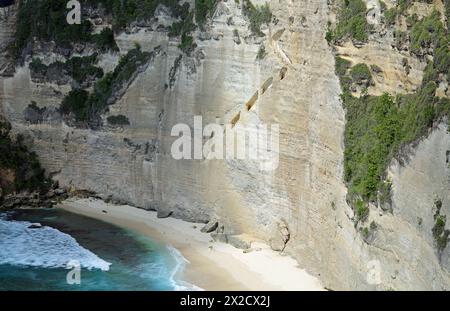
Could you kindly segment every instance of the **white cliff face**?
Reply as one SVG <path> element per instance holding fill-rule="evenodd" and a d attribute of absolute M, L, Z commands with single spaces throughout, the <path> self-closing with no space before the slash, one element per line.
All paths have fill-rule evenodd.
<path fill-rule="evenodd" d="M 2 78 L 0 86 L 0 109 L 12 122 L 16 133 L 26 133 L 43 165 L 61 185 L 92 190 L 104 197 L 112 196 L 143 208 L 154 209 L 188 220 L 206 221 L 216 217 L 227 234 L 265 240 L 275 248 L 284 247 L 285 237 L 290 236 L 285 251 L 295 256 L 304 267 L 319 275 L 325 285 L 334 289 L 440 289 L 449 287 L 448 255 L 442 257 L 441 265 L 434 251 L 431 233 L 433 200 L 435 195 L 441 195 L 448 216 L 448 168 L 442 167 L 442 152 L 449 149 L 449 135 L 442 126 L 420 144 L 409 163 L 402 167 L 394 163 L 391 168 L 394 185 L 394 213 L 371 212 L 379 226 L 371 244 L 364 242 L 352 223 L 353 212 L 346 202 L 346 188 L 343 181 L 343 164 L 345 116 L 339 97 L 341 91 L 334 67 L 334 56 L 324 37 L 331 13 L 325 0 L 298 1 L 276 0 L 268 2 L 277 21 L 264 29 L 265 38 L 249 38 L 248 24 L 234 0 L 221 1 L 207 32 L 196 34 L 197 50 L 189 57 L 182 54 L 175 39 L 169 39 L 166 33 L 148 29 L 138 29 L 131 34 L 122 34 L 116 39 L 123 54 L 137 41 L 146 52 L 161 45 L 162 51 L 143 73 L 139 75 L 122 98 L 110 108 L 110 115 L 124 114 L 132 124 L 124 129 L 104 129 L 96 131 L 71 128 L 59 122 L 30 125 L 23 120 L 23 111 L 32 100 L 40 106 L 57 107 L 71 87 L 33 83 L 27 67 L 18 68 L 13 78 Z M 272 172 L 261 171 L 256 163 L 241 161 L 203 160 L 174 160 L 170 152 L 174 137 L 170 137 L 171 128 L 178 123 L 186 123 L 192 126 L 195 115 L 202 115 L 204 125 L 218 120 L 222 124 L 280 124 L 279 168 Z M 102 67 L 111 70 L 117 62 L 118 56 L 109 54 L 101 58 Z M 256 60 L 261 43 L 268 53 L 262 60 Z M 372 281 L 373 266 L 380 268 L 379 280 Z M 422 227 L 416 226 L 416 217 L 424 218 Z M 429 176 L 420 182 L 416 175 Z M 236 30 L 241 39 L 236 41 Z M 427 157 L 436 150 L 436 156 Z"/>
<path fill-rule="evenodd" d="M 450 189 L 449 185 L 450 175 L 450 142 L 448 130 L 445 124 L 442 124 L 425 139 L 419 142 L 418 146 L 414 149 L 412 155 L 400 163 L 396 160 L 391 164 L 390 171 L 394 186 L 394 213 L 404 218 L 412 224 L 428 233 L 434 224 L 433 216 L 435 212 L 434 203 L 437 200 L 442 201 L 443 213 L 448 215 L 450 203 Z"/>
<path fill-rule="evenodd" d="M 397 161 L 391 164 L 390 171 L 394 187 L 393 196 L 393 204 L 394 216 L 406 224 L 420 238 L 421 242 L 417 244 L 404 239 L 405 247 L 413 258 L 410 262 L 419 262 L 415 268 L 428 267 L 431 276 L 428 280 L 433 284 L 433 288 L 439 289 L 439 281 L 443 278 L 447 278 L 450 271 L 450 251 L 448 247 L 439 255 L 434 247 L 435 241 L 432 231 L 436 221 L 434 217 L 437 212 L 436 202 L 441 202 L 442 206 L 439 213 L 450 220 L 450 134 L 446 125 L 442 124 L 426 138 L 420 142 L 413 152 L 411 157 L 401 166 Z M 444 269 L 436 274 L 437 260 Z M 422 283 L 423 288 L 427 288 L 428 284 Z"/>
<path fill-rule="evenodd" d="M 8 75 L 12 68 L 7 64 L 7 60 L 5 57 L 4 52 L 8 45 L 11 41 L 13 37 L 14 33 L 15 17 L 15 11 L 9 7 L 7 8 L 0 8 L 0 23 L 1 27 L 0 34 L 0 75 Z"/>

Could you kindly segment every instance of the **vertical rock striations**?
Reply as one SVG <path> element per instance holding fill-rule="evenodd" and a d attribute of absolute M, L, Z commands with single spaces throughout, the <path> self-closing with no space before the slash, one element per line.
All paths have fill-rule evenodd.
<path fill-rule="evenodd" d="M 353 211 L 346 202 L 347 190 L 343 180 L 345 113 L 340 99 L 341 87 L 335 72 L 335 57 L 325 38 L 333 13 L 325 0 L 298 1 L 284 0 L 269 1 L 272 23 L 261 25 L 262 35 L 255 35 L 249 27 L 249 17 L 241 11 L 243 3 L 220 0 L 206 24 L 192 33 L 196 46 L 190 53 L 181 52 L 179 39 L 169 36 L 163 24 L 171 20 L 164 9 L 155 10 L 159 20 L 145 25 L 135 25 L 115 38 L 121 54 L 126 54 L 137 42 L 147 53 L 159 46 L 161 50 L 132 81 L 103 117 L 125 115 L 130 125 L 114 127 L 104 126 L 96 130 L 70 127 L 60 120 L 41 120 L 32 124 L 26 122 L 23 114 L 33 100 L 39 108 L 57 109 L 71 86 L 33 81 L 30 75 L 29 60 L 10 77 L 0 77 L 0 110 L 12 123 L 14 132 L 26 134 L 47 171 L 62 185 L 91 190 L 106 198 L 119 200 L 167 215 L 210 224 L 205 230 L 236 244 L 248 246 L 247 240 L 264 239 L 276 249 L 294 255 L 304 267 L 319 275 L 325 286 L 335 289 L 441 289 L 450 287 L 448 247 L 438 254 L 433 244 L 434 206 L 436 200 L 442 200 L 441 216 L 449 214 L 449 168 L 442 162 L 449 159 L 449 136 L 443 124 L 420 144 L 408 163 L 403 166 L 395 162 L 390 167 L 394 189 L 392 213 L 370 213 L 375 224 L 365 236 L 355 228 Z M 223 124 L 280 124 L 280 167 L 272 172 L 261 171 L 257 162 L 232 160 L 174 160 L 170 153 L 173 140 L 169 133 L 175 124 L 186 123 L 192 127 L 195 115 L 202 115 L 204 124 L 216 122 Z M 99 62 L 106 73 L 116 66 L 118 55 L 114 51 L 102 54 Z M 3 43 L 10 37 L 2 23 L 0 37 Z M 358 50 L 347 50 L 349 57 L 362 57 Z M 414 62 L 414 70 L 422 67 Z M 261 5 L 265 1 L 252 1 Z M 44 59 L 50 56 L 37 54 Z M 375 63 L 381 59 L 374 56 Z"/>

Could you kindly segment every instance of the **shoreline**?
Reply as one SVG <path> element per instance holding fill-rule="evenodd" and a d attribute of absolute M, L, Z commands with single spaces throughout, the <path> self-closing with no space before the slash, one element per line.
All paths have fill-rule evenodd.
<path fill-rule="evenodd" d="M 161 243 L 173 247 L 180 252 L 188 262 L 178 276 L 182 280 L 202 289 L 210 291 L 228 291 L 232 290 L 253 291 L 274 291 L 297 290 L 301 291 L 316 290 L 325 290 L 318 279 L 299 267 L 297 262 L 291 257 L 279 254 L 263 243 L 254 242 L 251 246 L 262 250 L 246 253 L 228 244 L 213 241 L 210 235 L 199 231 L 205 224 L 196 224 L 173 218 L 158 219 L 155 212 L 124 205 L 120 206 L 109 204 L 97 199 L 69 199 L 56 206 L 67 211 L 103 221 L 137 232 Z"/>

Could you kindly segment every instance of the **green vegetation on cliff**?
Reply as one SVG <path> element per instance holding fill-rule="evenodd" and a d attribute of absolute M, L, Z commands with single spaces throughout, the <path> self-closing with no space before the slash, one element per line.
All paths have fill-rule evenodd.
<path fill-rule="evenodd" d="M 108 73 L 102 78 L 95 83 L 93 92 L 90 94 L 83 90 L 72 90 L 66 97 L 61 105 L 60 109 L 64 116 L 72 113 L 75 117 L 76 121 L 89 123 L 94 126 L 98 121 L 99 116 L 106 110 L 108 105 L 112 104 L 114 100 L 113 96 L 123 88 L 125 84 L 129 82 L 137 72 L 139 67 L 146 64 L 149 60 L 152 54 L 148 52 L 142 52 L 140 47 L 136 46 L 120 59 L 119 63 L 113 72 Z"/>
<path fill-rule="evenodd" d="M 64 99 L 60 107 L 60 111 L 63 115 L 67 115 L 73 113 L 77 121 L 86 121 L 89 116 L 89 108 L 87 102 L 89 95 L 87 91 L 78 89 L 75 89 L 70 92 Z"/>
<path fill-rule="evenodd" d="M 112 16 L 114 30 L 117 32 L 136 21 L 145 21 L 154 17 L 155 11 L 158 5 L 163 5 L 169 9 L 173 17 L 183 19 L 189 11 L 189 3 L 179 0 L 84 0 L 84 3 L 93 6 L 103 8 L 106 12 L 108 14 Z"/>
<path fill-rule="evenodd" d="M 109 116 L 107 119 L 108 123 L 112 125 L 122 126 L 126 125 L 130 125 L 129 119 L 126 116 L 122 115 L 116 115 L 114 116 Z"/>
<path fill-rule="evenodd" d="M 355 207 L 356 217 L 358 222 L 361 221 L 363 222 L 368 218 L 369 214 L 369 209 L 366 202 L 365 202 L 361 200 L 356 200 L 355 203 Z"/>
<path fill-rule="evenodd" d="M 195 18 L 198 25 L 203 26 L 211 15 L 218 1 L 216 0 L 195 0 Z"/>
<path fill-rule="evenodd" d="M 193 38 L 190 34 L 195 29 L 194 18 L 194 13 L 190 10 L 190 6 L 188 2 L 184 2 L 180 0 L 116 0 L 112 1 L 108 0 L 92 0 L 105 8 L 107 13 L 113 16 L 113 29 L 117 32 L 121 31 L 127 26 L 136 21 L 146 21 L 154 17 L 156 9 L 159 5 L 163 5 L 168 8 L 172 16 L 178 20 L 170 26 L 169 36 L 179 36 L 181 39 L 180 49 L 187 53 L 191 51 L 194 45 Z M 210 14 L 216 2 L 215 0 L 196 0 L 195 19 L 199 25 L 203 25 Z"/>
<path fill-rule="evenodd" d="M 0 116 L 0 187 L 2 194 L 27 190 L 28 191 L 45 191 L 50 187 L 51 183 L 45 176 L 45 171 L 41 167 L 35 153 L 28 150 L 23 142 L 23 137 L 19 135 L 14 141 L 10 137 L 10 125 L 4 118 Z"/>
<path fill-rule="evenodd" d="M 169 33 L 169 36 L 174 37 L 181 36 L 181 42 L 178 47 L 184 52 L 189 54 L 195 46 L 194 42 L 194 38 L 192 37 L 191 32 L 195 30 L 196 27 L 193 21 L 193 13 L 187 11 L 187 14 L 178 22 L 174 22 L 171 26 Z"/>
<path fill-rule="evenodd" d="M 10 47 L 11 52 L 14 59 L 19 60 L 24 52 L 35 39 L 46 42 L 54 41 L 58 48 L 72 48 L 74 43 L 88 43 L 99 44 L 100 49 L 114 48 L 113 38 L 111 38 L 111 34 L 106 31 L 98 35 L 92 35 L 93 26 L 88 19 L 83 18 L 80 25 L 75 24 L 71 25 L 67 23 L 66 18 L 68 11 L 66 8 L 67 1 L 63 0 L 53 0 L 23 1 L 19 1 L 19 8 L 17 16 L 15 40 Z"/>
<path fill-rule="evenodd" d="M 29 65 L 30 69 L 34 74 L 38 74 L 40 76 L 47 76 L 52 74 L 52 71 L 58 71 L 68 75 L 80 84 L 88 80 L 101 78 L 104 74 L 102 69 L 93 65 L 97 62 L 97 54 L 94 54 L 90 56 L 80 57 L 73 57 L 64 62 L 57 61 L 49 65 L 48 66 L 42 63 L 40 59 L 36 58 Z"/>
<path fill-rule="evenodd" d="M 250 23 L 250 29 L 252 33 L 259 36 L 263 36 L 261 29 L 262 24 L 269 24 L 272 18 L 272 14 L 269 7 L 267 3 L 263 5 L 259 6 L 255 6 L 250 0 L 243 0 L 243 4 L 242 9 L 245 16 L 249 19 Z"/>
<path fill-rule="evenodd" d="M 73 57 L 65 62 L 64 67 L 72 78 L 77 82 L 81 83 L 90 77 L 95 78 L 99 78 L 103 77 L 104 73 L 102 69 L 93 65 L 97 62 L 97 55 L 95 54 L 91 56 L 81 57 Z"/>
<path fill-rule="evenodd" d="M 398 111 L 391 97 L 386 94 L 380 97 L 375 97 L 369 96 L 361 98 L 357 98 L 348 93 L 342 95 L 347 114 L 347 122 L 345 134 L 345 180 L 349 186 L 349 194 L 352 199 L 360 202 L 358 206 L 363 204 L 360 198 L 366 202 L 371 201 L 373 202 L 377 200 L 377 192 L 384 181 L 385 169 L 387 165 L 388 157 L 395 142 L 398 124 Z"/>
<path fill-rule="evenodd" d="M 433 62 L 430 62 L 425 72 L 424 83 L 425 84 L 430 81 L 436 81 L 439 74 L 443 74 L 447 76 L 447 80 L 450 81 L 450 61 L 449 38 L 448 29 L 441 23 L 441 15 L 438 11 L 434 11 L 432 14 L 415 23 L 412 27 L 411 32 L 410 49 L 412 53 L 420 57 L 431 53 L 434 57 Z"/>
<path fill-rule="evenodd" d="M 45 42 L 55 42 L 56 46 L 61 49 L 72 50 L 74 43 L 92 44 L 102 51 L 118 49 L 114 39 L 114 32 L 122 31 L 126 27 L 136 21 L 147 21 L 154 17 L 155 11 L 159 4 L 168 8 L 172 16 L 177 19 L 170 31 L 172 36 L 180 36 L 183 42 L 180 46 L 184 51 L 188 51 L 187 43 L 192 42 L 190 34 L 196 27 L 193 21 L 194 13 L 190 9 L 189 3 L 178 0 L 82 0 L 82 21 L 80 25 L 71 25 L 67 23 L 66 16 L 68 12 L 66 0 L 45 0 L 27 1 L 21 0 L 19 4 L 19 9 L 17 17 L 15 41 L 10 46 L 11 54 L 16 61 L 22 60 L 29 51 L 34 40 Z M 112 21 L 113 29 L 106 28 L 98 34 L 93 34 L 93 25 L 85 13 L 94 8 L 99 10 Z M 199 25 L 203 25 L 215 6 L 217 0 L 196 0 L 195 18 Z"/>
<path fill-rule="evenodd" d="M 108 28 L 104 28 L 101 32 L 97 34 L 92 34 L 91 39 L 100 49 L 103 52 L 110 50 L 113 51 L 118 51 L 119 49 L 115 41 L 114 36 L 112 29 L 107 27 Z"/>
<path fill-rule="evenodd" d="M 397 18 L 402 15 L 407 17 L 407 24 L 410 25 L 417 16 L 412 15 L 408 16 L 407 12 L 409 8 L 413 5 L 414 0 L 398 0 L 396 5 L 389 9 L 388 10 L 384 2 L 380 1 L 382 8 L 382 13 L 384 13 L 384 19 L 386 24 L 391 25 L 395 23 Z M 444 8 L 444 15 L 446 16 L 447 24 L 450 17 L 450 0 L 443 0 Z M 418 2 L 422 2 L 432 4 L 434 0 L 415 0 Z"/>
<path fill-rule="evenodd" d="M 415 94 L 399 95 L 395 98 L 387 94 L 380 96 L 363 96 L 359 98 L 352 95 L 344 83 L 342 99 L 346 110 L 347 121 L 345 133 L 345 180 L 349 187 L 349 196 L 352 201 L 361 199 L 367 202 L 377 202 L 386 203 L 389 199 L 390 184 L 386 179 L 386 169 L 392 158 L 398 156 L 402 147 L 426 135 L 430 127 L 444 116 L 450 116 L 450 103 L 448 99 L 435 98 L 436 82 L 430 81 Z M 340 78 L 346 82 L 346 75 Z"/>
<path fill-rule="evenodd" d="M 385 19 L 386 24 L 390 25 L 395 23 L 396 20 L 398 16 L 403 15 L 412 4 L 413 0 L 398 0 L 396 4 L 396 5 L 389 9 L 386 8 L 386 4 L 384 7 L 384 10 L 381 11 L 384 13 Z M 421 2 L 425 2 L 427 1 L 423 1 Z"/>
<path fill-rule="evenodd" d="M 441 46 L 447 44 L 446 32 L 445 28 L 441 21 L 441 14 L 437 11 L 433 11 L 432 14 L 422 19 L 415 22 L 412 27 L 410 37 L 410 46 L 411 52 L 415 54 L 420 56 L 426 53 L 429 49 L 433 49 Z"/>
<path fill-rule="evenodd" d="M 450 230 L 446 229 L 445 228 L 447 221 L 446 215 L 441 215 L 442 202 L 439 198 L 435 203 L 436 212 L 434 216 L 435 224 L 432 229 L 432 234 L 437 248 L 440 253 L 447 247 L 449 240 L 450 234 Z"/>
<path fill-rule="evenodd" d="M 368 36 L 369 26 L 366 19 L 366 10 L 367 12 L 366 4 L 361 0 L 345 0 L 339 12 L 338 17 L 338 23 L 336 28 L 334 31 L 330 30 L 327 34 L 327 41 L 333 41 L 344 40 L 348 38 L 360 42 L 367 42 Z"/>
<path fill-rule="evenodd" d="M 372 75 L 367 65 L 363 63 L 361 63 L 352 67 L 350 71 L 350 75 L 352 79 L 355 83 L 360 84 L 365 81 L 369 85 L 372 81 Z"/>
<path fill-rule="evenodd" d="M 446 223 L 446 216 L 444 215 L 438 215 L 435 220 L 435 224 L 432 229 L 433 236 L 435 240 L 436 246 L 440 252 L 441 251 L 447 246 L 450 234 L 450 231 L 445 229 Z"/>
<path fill-rule="evenodd" d="M 351 66 L 351 62 L 338 56 L 337 56 L 335 60 L 335 65 L 336 73 L 341 79 L 344 78 L 347 72 L 347 71 Z"/>
<path fill-rule="evenodd" d="M 182 39 L 179 48 L 188 54 L 195 46 L 191 32 L 195 30 L 196 26 L 194 22 L 194 17 L 197 24 L 201 27 L 205 24 L 207 20 L 211 16 L 218 0 L 195 0 L 195 10 L 191 10 L 189 3 L 181 0 L 116 0 L 112 1 L 108 0 L 91 0 L 106 9 L 106 12 L 113 16 L 113 29 L 117 32 L 136 21 L 143 21 L 148 20 L 154 17 L 155 11 L 159 5 L 163 5 L 168 8 L 172 16 L 178 20 L 171 25 L 169 35 L 172 36 L 178 36 Z"/>
<path fill-rule="evenodd" d="M 436 91 L 443 74 L 448 76 L 450 60 L 448 46 L 448 30 L 443 26 L 438 12 L 434 12 L 429 16 L 411 26 L 411 53 L 424 54 L 423 49 L 434 56 L 425 70 L 422 85 L 415 93 L 411 94 L 393 96 L 386 94 L 379 96 L 362 95 L 358 98 L 352 94 L 352 84 L 362 80 L 371 80 L 370 68 L 362 63 L 351 67 L 350 62 L 336 56 L 336 72 L 340 79 L 343 92 L 342 99 L 346 111 L 345 150 L 344 158 L 345 180 L 349 189 L 348 198 L 355 210 L 356 217 L 358 221 L 366 218 L 366 204 L 370 202 L 384 206 L 389 205 L 391 183 L 386 177 L 386 171 L 389 164 L 394 157 L 402 158 L 402 151 L 404 147 L 427 135 L 431 127 L 445 119 L 450 117 L 450 100 L 446 98 L 437 98 Z"/>

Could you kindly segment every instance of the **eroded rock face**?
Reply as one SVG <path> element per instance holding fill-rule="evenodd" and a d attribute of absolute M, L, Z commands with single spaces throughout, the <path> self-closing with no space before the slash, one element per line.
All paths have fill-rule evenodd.
<path fill-rule="evenodd" d="M 28 66 L 17 68 L 14 77 L 1 78 L 0 97 L 1 110 L 12 122 L 14 132 L 27 134 L 33 141 L 33 147 L 45 168 L 61 185 L 92 190 L 105 198 L 112 197 L 146 209 L 158 210 L 161 216 L 169 215 L 198 222 L 218 221 L 215 232 L 218 239 L 246 235 L 274 242 L 274 248 L 295 256 L 303 267 L 320 275 L 323 285 L 335 289 L 438 289 L 450 287 L 447 254 L 439 261 L 430 238 L 431 212 L 423 214 L 424 224 L 421 228 L 412 226 L 418 206 L 409 208 L 424 193 L 407 190 L 410 184 L 409 178 L 439 168 L 414 166 L 414 158 L 403 168 L 393 166 L 394 196 L 394 213 L 371 212 L 378 225 L 368 244 L 354 227 L 353 212 L 346 202 L 346 188 L 343 182 L 343 164 L 345 115 L 339 97 L 341 91 L 334 67 L 334 56 L 325 39 L 330 12 L 326 0 L 301 1 L 274 0 L 269 3 L 277 22 L 264 29 L 265 37 L 251 37 L 248 25 L 235 1 L 222 1 L 207 31 L 196 34 L 198 47 L 191 56 L 182 54 L 177 44 L 158 28 L 136 28 L 133 32 L 121 34 L 116 41 L 124 54 L 138 42 L 146 52 L 161 45 L 161 51 L 143 72 L 139 74 L 120 99 L 110 109 L 110 115 L 126 115 L 132 125 L 123 129 L 74 129 L 57 120 L 28 124 L 23 113 L 33 99 L 39 107 L 56 108 L 70 89 L 69 85 L 40 84 L 32 81 Z M 208 161 L 174 160 L 170 152 L 175 137 L 170 136 L 171 127 L 181 122 L 193 126 L 194 115 L 202 115 L 204 124 L 213 123 L 218 119 L 221 124 L 280 124 L 280 149 L 278 170 L 269 172 L 261 171 L 258 163 L 239 161 Z M 415 156 L 423 159 L 430 148 L 435 148 L 438 138 L 450 142 L 448 135 L 442 127 L 435 132 L 419 148 Z M 442 174 L 442 185 L 437 188 L 431 183 L 427 186 L 426 208 L 432 208 L 434 193 L 449 197 Z M 118 57 L 110 54 L 102 57 L 101 65 L 106 70 L 114 67 Z M 256 59 L 262 44 L 268 54 L 262 59 Z M 380 276 L 373 280 L 373 268 Z M 429 161 L 440 165 L 440 158 Z"/>
<path fill-rule="evenodd" d="M 448 280 L 448 274 L 450 270 L 450 250 L 449 246 L 439 252 L 432 232 L 436 222 L 435 216 L 438 211 L 436 205 L 440 205 L 439 213 L 449 219 L 450 215 L 450 167 L 447 157 L 450 147 L 450 135 L 446 124 L 442 124 L 426 138 L 422 140 L 412 152 L 410 157 L 401 164 L 395 161 L 391 165 L 390 172 L 393 183 L 393 209 L 395 218 L 400 220 L 408 227 L 408 231 L 414 232 L 416 236 L 420 237 L 417 241 L 404 237 L 402 243 L 402 247 L 398 250 L 410 254 L 411 260 L 404 263 L 412 266 L 410 270 L 428 269 L 430 275 L 427 280 L 432 283 L 434 289 L 449 288 L 447 283 L 441 281 Z M 429 286 L 425 281 L 420 285 L 423 289 Z M 444 270 L 435 269 L 439 264 Z M 446 230 L 450 227 L 447 221 Z M 412 263 L 421 262 L 416 266 Z M 439 286 L 441 282 L 446 285 Z"/>
<path fill-rule="evenodd" d="M 1 27 L 0 34 L 0 76 L 12 76 L 14 73 L 14 67 L 11 63 L 7 53 L 6 52 L 9 44 L 13 38 L 15 26 L 15 11 L 13 7 L 0 8 L 0 23 Z"/>

